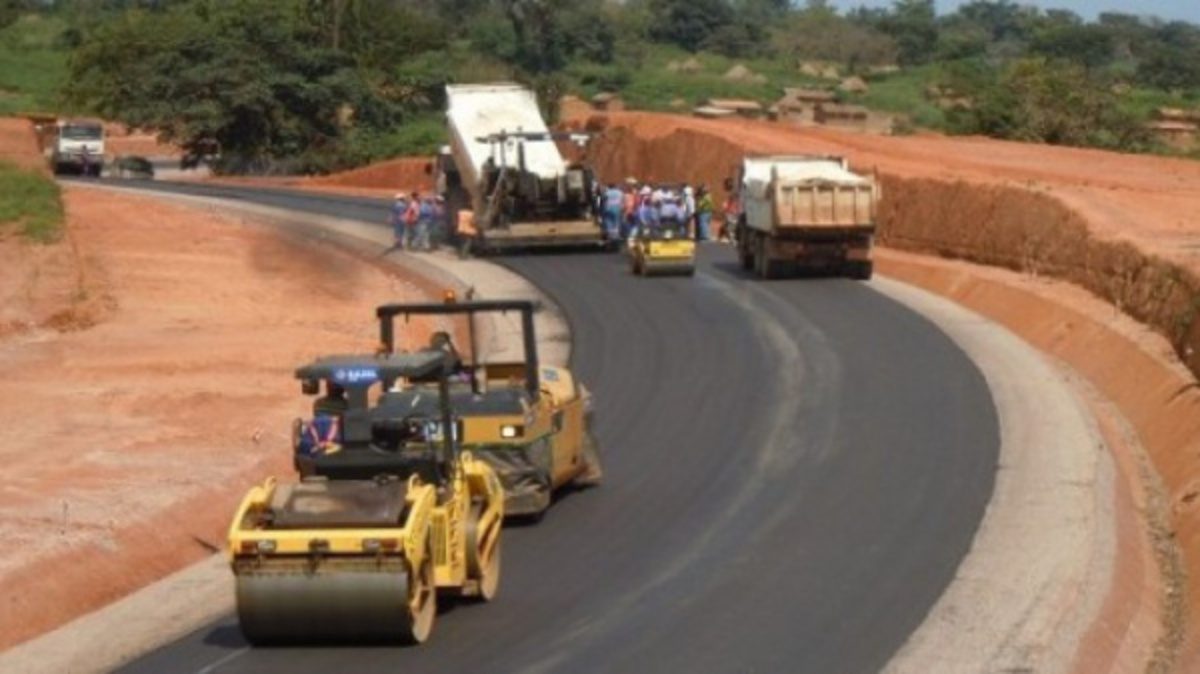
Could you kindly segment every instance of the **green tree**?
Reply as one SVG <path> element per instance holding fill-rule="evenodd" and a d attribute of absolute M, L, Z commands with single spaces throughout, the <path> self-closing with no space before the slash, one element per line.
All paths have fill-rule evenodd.
<path fill-rule="evenodd" d="M 0 28 L 4 28 L 14 23 L 22 14 L 30 9 L 30 3 L 26 0 L 0 0 Z"/>
<path fill-rule="evenodd" d="M 660 41 L 672 43 L 692 52 L 698 51 L 714 32 L 734 20 L 734 12 L 730 5 L 722 0 L 649 0 L 648 6 L 652 16 L 650 31 L 651 37 Z"/>
<path fill-rule="evenodd" d="M 814 60 L 829 61 L 844 64 L 867 64 L 882 65 L 895 63 L 897 56 L 896 45 L 892 38 L 869 25 L 840 16 L 826 5 L 820 2 L 811 4 L 804 10 L 792 13 L 781 20 L 778 30 L 774 32 L 773 41 L 777 52 L 798 60 Z"/>
<path fill-rule="evenodd" d="M 369 116 L 374 124 L 385 124 L 394 114 L 385 101 L 374 100 L 349 53 L 329 48 L 320 26 L 309 23 L 301 3 L 266 0 L 231 0 L 219 3 L 195 3 L 156 13 L 130 11 L 104 24 L 88 37 L 72 57 L 70 92 L 74 99 L 104 116 L 155 130 L 193 150 L 219 144 L 226 169 L 267 169 L 277 158 L 292 157 L 300 169 L 325 168 L 319 164 L 336 156 L 349 117 Z"/>
<path fill-rule="evenodd" d="M 916 65 L 926 63 L 933 59 L 938 38 L 937 19 L 933 0 L 896 0 L 890 13 L 884 15 L 878 27 L 893 38 L 897 45 L 899 62 L 903 65 Z"/>
<path fill-rule="evenodd" d="M 953 121 L 957 131 L 1022 141 L 1128 150 L 1143 150 L 1149 143 L 1147 134 L 1139 120 L 1122 107 L 1120 98 L 1106 78 L 1099 77 L 1077 64 L 1040 58 L 1017 60 L 1003 68 L 997 81 L 989 77 L 973 78 L 974 89 L 967 92 L 973 104 L 968 109 L 956 112 Z"/>
<path fill-rule="evenodd" d="M 1086 25 L 1081 22 L 1061 22 L 1047 27 L 1037 32 L 1030 43 L 1029 50 L 1031 55 L 1070 61 L 1088 68 L 1096 68 L 1111 63 L 1115 55 L 1115 43 L 1112 34 L 1097 25 Z"/>

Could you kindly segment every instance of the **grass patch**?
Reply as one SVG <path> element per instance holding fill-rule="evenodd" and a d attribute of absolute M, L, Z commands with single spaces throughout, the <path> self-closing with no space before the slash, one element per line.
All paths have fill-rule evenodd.
<path fill-rule="evenodd" d="M 868 81 L 869 90 L 862 94 L 847 95 L 848 102 L 859 104 L 878 111 L 907 115 L 915 126 L 933 129 L 945 129 L 945 113 L 929 100 L 925 93 L 928 86 L 936 80 L 939 72 L 936 66 L 925 66 L 900 71 L 889 75 L 872 78 Z"/>
<path fill-rule="evenodd" d="M 37 242 L 48 243 L 58 240 L 61 236 L 64 219 L 64 210 L 59 186 L 48 177 L 24 170 L 8 162 L 0 162 L 0 229 L 19 228 L 26 237 Z"/>
<path fill-rule="evenodd" d="M 785 87 L 831 86 L 836 83 L 812 78 L 803 74 L 783 60 L 754 59 L 732 59 L 709 52 L 690 53 L 673 46 L 652 44 L 647 46 L 638 61 L 604 66 L 584 63 L 572 63 L 565 72 L 573 81 L 575 91 L 587 98 L 602 90 L 617 91 L 632 108 L 659 111 L 689 109 L 711 98 L 740 98 L 754 100 L 766 106 L 779 100 Z M 741 64 L 760 77 L 761 81 L 728 79 L 723 76 L 733 67 Z M 667 68 L 671 62 L 679 64 L 693 58 L 702 67 L 694 72 L 673 72 Z M 682 106 L 672 106 L 676 101 L 682 101 Z"/>
<path fill-rule="evenodd" d="M 33 14 L 24 16 L 0 32 L 0 115 L 10 115 L 22 112 L 45 111 L 57 111 L 62 107 L 61 92 L 68 78 L 68 51 L 59 43 L 66 24 L 61 19 Z"/>

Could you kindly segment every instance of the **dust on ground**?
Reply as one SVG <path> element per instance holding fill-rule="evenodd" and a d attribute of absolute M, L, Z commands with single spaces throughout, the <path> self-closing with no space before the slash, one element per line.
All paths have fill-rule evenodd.
<path fill-rule="evenodd" d="M 1 317 L 8 329 L 0 334 L 0 418 L 9 432 L 0 449 L 6 477 L 0 488 L 0 583 L 6 590 L 0 621 L 0 650 L 44 631 L 221 549 L 229 515 L 247 486 L 270 474 L 290 474 L 290 420 L 306 413 L 306 401 L 291 374 L 296 365 L 323 353 L 373 350 L 377 337 L 373 309 L 379 303 L 422 298 L 414 283 L 331 249 L 290 240 L 270 229 L 145 198 L 67 188 L 68 235 L 62 243 L 42 247 L 13 236 L 0 242 Z M 406 345 L 412 347 L 423 341 L 426 324 L 417 324 Z"/>

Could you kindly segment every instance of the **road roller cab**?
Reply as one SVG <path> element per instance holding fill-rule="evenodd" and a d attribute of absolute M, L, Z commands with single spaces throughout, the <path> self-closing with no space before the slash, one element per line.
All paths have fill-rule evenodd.
<path fill-rule="evenodd" d="M 301 482 L 284 484 L 272 478 L 249 492 L 237 510 L 229 531 L 229 555 L 235 578 L 240 629 L 251 643 L 350 641 L 389 641 L 424 642 L 432 629 L 439 594 L 490 600 L 498 590 L 504 491 L 493 469 L 460 448 L 458 423 L 450 411 L 448 374 L 452 361 L 442 349 L 413 353 L 326 357 L 295 371 L 306 393 L 314 393 L 322 382 L 344 388 L 346 403 L 337 420 L 341 428 L 336 439 L 296 461 L 302 472 Z M 436 404 L 398 416 L 379 416 L 370 401 L 385 388 L 405 380 L 425 382 L 425 392 Z"/>
<path fill-rule="evenodd" d="M 695 271 L 695 242 L 673 229 L 665 229 L 658 231 L 639 232 L 630 247 L 631 269 L 634 274 L 643 276 L 660 275 L 693 275 Z"/>
<path fill-rule="evenodd" d="M 449 301 L 441 303 L 383 305 L 377 309 L 382 347 L 387 354 L 395 351 L 396 320 L 418 315 L 465 319 L 467 344 L 455 345 L 447 333 L 434 334 L 432 346 L 450 355 L 451 369 L 449 399 L 464 450 L 492 467 L 505 487 L 507 515 L 540 516 L 550 504 L 555 490 L 571 485 L 594 485 L 602 479 L 599 458 L 590 430 L 590 396 L 568 369 L 539 364 L 533 317 L 536 305 L 529 301 Z M 375 413 L 385 418 L 396 418 L 405 410 L 429 410 L 436 400 L 427 394 L 432 383 L 417 379 L 404 388 L 394 387 L 381 398 Z M 488 362 L 480 355 L 479 342 L 506 328 L 516 328 L 522 336 L 520 355 Z M 475 319 L 480 313 L 519 318 L 519 328 L 498 321 L 482 325 Z"/>
<path fill-rule="evenodd" d="M 631 269 L 634 274 L 643 276 L 658 275 L 693 275 L 695 270 L 696 243 L 688 236 L 688 228 L 686 222 L 678 221 L 661 221 L 640 227 L 629 246 Z M 670 194 L 675 194 L 668 189 L 663 189 Z"/>

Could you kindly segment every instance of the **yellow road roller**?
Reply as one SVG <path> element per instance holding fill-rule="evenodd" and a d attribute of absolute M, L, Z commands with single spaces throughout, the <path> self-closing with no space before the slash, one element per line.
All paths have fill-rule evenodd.
<path fill-rule="evenodd" d="M 643 276 L 660 275 L 694 275 L 695 269 L 696 243 L 687 236 L 686 228 L 672 225 L 651 225 L 640 228 L 639 232 L 634 236 L 629 249 L 632 273 Z"/>
<path fill-rule="evenodd" d="M 287 485 L 272 478 L 252 489 L 239 506 L 229 531 L 229 555 L 236 582 L 237 613 L 242 634 L 253 644 L 359 641 L 423 643 L 430 637 L 440 596 L 490 601 L 499 589 L 504 490 L 491 466 L 460 449 L 461 420 L 454 416 L 450 403 L 451 358 L 445 351 L 432 349 L 406 354 L 327 356 L 295 371 L 305 393 L 315 395 L 325 385 L 325 395 L 316 401 L 312 421 L 298 421 L 294 428 L 295 459 L 303 478 Z M 409 381 L 420 384 L 433 406 L 401 411 L 370 404 L 381 392 Z"/>
<path fill-rule="evenodd" d="M 431 347 L 448 353 L 451 363 L 449 401 L 460 427 L 462 448 L 495 470 L 506 492 L 505 515 L 540 517 L 550 505 L 555 491 L 571 485 L 582 487 L 597 485 L 602 479 L 600 459 L 592 432 L 591 396 L 567 368 L 540 365 L 533 317 L 538 305 L 528 300 L 458 301 L 450 294 L 443 303 L 391 304 L 377 307 L 382 351 L 394 353 L 397 318 L 405 321 L 413 315 L 436 316 L 448 321 L 464 321 L 468 346 L 460 352 L 447 331 L 433 334 Z M 392 389 L 381 397 L 378 408 L 385 413 L 430 409 L 436 399 L 426 394 L 429 383 L 413 382 L 410 386 Z M 520 329 L 520 352 L 489 360 L 481 353 L 480 340 L 495 341 L 495 331 Z M 498 320 L 480 324 L 479 314 L 490 314 Z M 519 328 L 504 320 L 505 315 L 519 319 Z"/>

